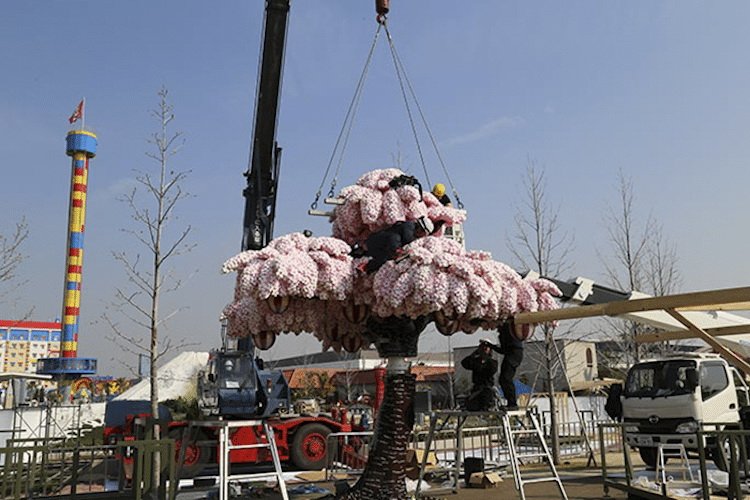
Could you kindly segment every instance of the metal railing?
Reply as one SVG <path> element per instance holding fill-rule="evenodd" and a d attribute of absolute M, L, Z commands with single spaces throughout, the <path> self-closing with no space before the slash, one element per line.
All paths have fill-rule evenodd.
<path fill-rule="evenodd" d="M 500 420 L 493 422 L 474 419 L 464 424 L 461 434 L 462 444 L 460 448 L 462 461 L 467 457 L 482 458 L 488 470 L 501 468 L 510 463 L 510 455 Z M 337 474 L 360 475 L 364 469 L 371 446 L 373 432 L 340 432 L 329 434 L 327 444 L 328 455 L 325 473 L 326 480 L 333 480 Z M 600 424 L 607 424 L 610 420 L 604 421 L 596 420 L 592 412 L 588 412 L 588 418 L 583 419 L 583 425 L 577 420 L 560 424 L 561 433 L 564 437 L 561 441 L 561 454 L 566 457 L 585 456 L 589 455 L 589 450 L 581 434 L 585 431 L 594 450 L 599 451 L 602 445 L 606 451 L 618 451 L 622 448 L 619 429 L 600 428 Z M 438 462 L 430 471 L 435 474 L 455 468 L 457 433 L 454 420 L 451 426 L 437 427 L 431 446 L 431 450 Z M 411 434 L 409 448 L 416 450 L 424 450 L 429 429 L 415 429 Z M 517 445 L 526 453 L 541 453 L 541 445 L 536 439 L 521 439 Z M 544 429 L 548 443 L 551 429 L 548 424 Z M 597 439 L 600 431 L 602 440 Z M 527 459 L 527 464 L 535 461 Z"/>
<path fill-rule="evenodd" d="M 327 458 L 325 470 L 325 476 L 327 480 L 332 480 L 336 479 L 336 474 L 345 473 L 348 475 L 360 475 L 363 471 L 366 464 L 374 433 L 371 431 L 366 432 L 342 432 L 330 433 L 327 437 L 326 447 L 327 453 Z"/>
<path fill-rule="evenodd" d="M 692 434 L 695 438 L 696 448 L 688 450 L 692 454 L 687 466 L 695 465 L 696 457 L 699 473 L 699 487 L 703 498 L 710 498 L 713 493 L 724 492 L 729 499 L 743 499 L 747 492 L 742 489 L 750 475 L 747 444 L 750 440 L 750 430 L 737 429 L 737 422 L 725 424 L 715 423 L 702 425 L 698 431 Z M 636 450 L 625 444 L 630 433 L 625 428 L 634 424 L 609 422 L 599 424 L 599 446 L 604 494 L 608 497 L 610 489 L 614 488 L 644 498 L 669 498 L 669 480 L 665 483 L 654 473 L 654 483 L 658 491 L 644 489 L 644 484 L 636 479 L 638 463 L 633 460 L 632 453 Z M 617 433 L 623 456 L 622 465 L 613 465 L 607 462 L 607 453 L 608 449 L 605 436 L 613 431 Z M 728 481 L 726 485 L 713 485 L 709 478 L 708 458 L 723 464 L 728 474 Z M 683 437 L 691 434 L 684 433 Z"/>
<path fill-rule="evenodd" d="M 81 446 L 69 445 L 57 438 L 10 439 L 6 447 L 0 449 L 0 453 L 5 459 L 0 469 L 0 497 L 15 499 L 57 496 L 74 497 L 91 493 L 107 493 L 114 498 L 122 495 L 139 500 L 152 489 L 151 482 L 152 461 L 155 454 L 159 454 L 161 458 L 163 480 L 159 488 L 158 498 L 174 498 L 176 491 L 174 452 L 174 440 L 130 441 L 112 445 Z"/>
<path fill-rule="evenodd" d="M 613 421 L 609 419 L 597 419 L 593 411 L 589 410 L 580 410 L 580 420 L 571 415 L 571 420 L 559 422 L 557 426 L 560 446 L 560 455 L 567 457 L 585 456 L 589 454 L 587 442 L 591 444 L 593 451 L 597 451 L 598 430 L 599 426 Z M 604 445 L 613 452 L 620 446 L 619 435 L 616 431 L 606 428 Z M 551 419 L 549 410 L 541 413 L 542 419 L 541 424 L 546 440 L 551 441 L 552 431 Z"/>

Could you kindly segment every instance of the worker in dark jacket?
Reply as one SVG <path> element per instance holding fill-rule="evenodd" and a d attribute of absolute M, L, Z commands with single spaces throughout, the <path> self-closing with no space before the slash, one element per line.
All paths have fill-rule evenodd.
<path fill-rule="evenodd" d="M 510 411 L 518 409 L 516 392 L 514 381 L 515 374 L 523 359 L 524 348 L 523 341 L 517 338 L 513 333 L 513 321 L 504 322 L 498 329 L 500 346 L 488 343 L 489 348 L 503 355 L 502 363 L 500 368 L 499 383 L 505 397 L 507 404 L 505 409 Z"/>
<path fill-rule="evenodd" d="M 371 257 L 363 269 L 368 273 L 372 273 L 378 270 L 387 261 L 397 257 L 401 248 L 418 238 L 431 234 L 434 230 L 434 225 L 427 217 L 422 217 L 414 221 L 410 221 L 398 222 L 391 226 L 385 229 L 374 233 L 369 236 L 366 241 L 366 255 Z"/>
<path fill-rule="evenodd" d="M 493 345 L 488 342 L 480 342 L 479 347 L 468 356 L 464 358 L 461 362 L 462 367 L 472 372 L 472 390 L 466 402 L 466 409 L 470 411 L 488 411 L 492 405 L 494 398 L 493 380 L 498 368 L 498 362 L 493 358 L 491 347 Z"/>

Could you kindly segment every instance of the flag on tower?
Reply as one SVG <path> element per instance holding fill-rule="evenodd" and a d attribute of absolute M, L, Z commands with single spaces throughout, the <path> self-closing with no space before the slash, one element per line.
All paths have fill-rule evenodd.
<path fill-rule="evenodd" d="M 77 106 L 73 113 L 70 117 L 69 119 L 69 123 L 72 124 L 74 123 L 83 117 L 84 107 L 84 100 L 82 99 Z"/>

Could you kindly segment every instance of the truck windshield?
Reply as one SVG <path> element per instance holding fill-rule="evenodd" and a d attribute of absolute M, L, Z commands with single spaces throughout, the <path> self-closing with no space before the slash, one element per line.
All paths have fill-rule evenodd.
<path fill-rule="evenodd" d="M 663 397 L 688 394 L 692 391 L 687 388 L 686 377 L 686 369 L 696 367 L 695 362 L 690 360 L 675 360 L 673 361 L 666 361 L 648 362 L 635 365 L 628 374 L 624 393 L 625 397 Z"/>
<path fill-rule="evenodd" d="M 251 385 L 254 378 L 254 369 L 252 365 L 253 359 L 244 357 L 230 358 L 228 357 L 219 361 L 220 379 L 222 387 L 229 389 L 238 389 L 247 387 Z"/>

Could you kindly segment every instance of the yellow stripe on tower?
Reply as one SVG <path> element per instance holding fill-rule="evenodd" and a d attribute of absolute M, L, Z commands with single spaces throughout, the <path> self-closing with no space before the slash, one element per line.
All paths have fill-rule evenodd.
<path fill-rule="evenodd" d="M 65 296 L 65 307 L 75 307 L 79 306 L 80 302 L 80 292 L 76 290 L 68 290 Z"/>
<path fill-rule="evenodd" d="M 69 228 L 71 232 L 82 232 L 82 222 L 83 218 L 81 212 L 82 212 L 81 208 L 74 207 L 71 212 L 71 219 L 70 228 Z"/>
<path fill-rule="evenodd" d="M 77 349 L 77 342 L 75 341 L 65 341 L 61 342 L 61 350 L 66 351 L 76 351 Z"/>

